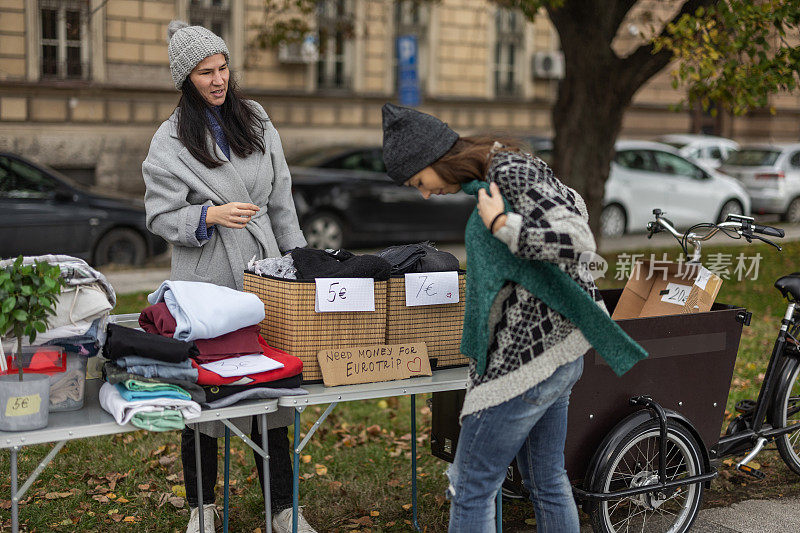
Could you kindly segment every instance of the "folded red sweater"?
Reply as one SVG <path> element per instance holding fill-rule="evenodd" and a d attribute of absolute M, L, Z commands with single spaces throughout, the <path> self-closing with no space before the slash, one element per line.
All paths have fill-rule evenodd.
<path fill-rule="evenodd" d="M 198 369 L 198 384 L 203 385 L 250 385 L 256 383 L 266 383 L 295 376 L 300 375 L 302 371 L 302 362 L 300 359 L 268 345 L 260 335 L 256 336 L 261 347 L 260 351 L 269 357 L 279 362 L 285 364 L 283 368 L 273 370 L 266 372 L 234 377 L 223 377 L 215 373 L 202 368 L 196 361 L 192 360 L 192 366 Z"/>
<path fill-rule="evenodd" d="M 259 325 L 253 325 L 210 339 L 196 339 L 194 342 L 199 352 L 198 360 L 205 362 L 210 362 L 227 356 L 246 355 L 257 353 L 261 353 L 262 349 L 258 341 L 259 335 Z M 176 326 L 176 321 L 169 311 L 165 302 L 160 302 L 142 309 L 139 318 L 139 324 L 143 331 L 173 338 Z"/>

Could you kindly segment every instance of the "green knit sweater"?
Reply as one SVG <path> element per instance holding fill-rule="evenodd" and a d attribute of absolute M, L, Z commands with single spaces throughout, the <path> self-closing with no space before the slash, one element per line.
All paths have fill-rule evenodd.
<path fill-rule="evenodd" d="M 555 264 L 545 261 L 533 261 L 513 255 L 505 244 L 493 236 L 485 226 L 476 208 L 466 224 L 465 241 L 468 265 L 464 324 L 460 351 L 477 362 L 477 372 L 482 375 L 485 371 L 488 347 L 491 333 L 488 325 L 490 308 L 496 296 L 506 281 L 512 281 L 522 286 L 551 309 L 555 310 L 577 326 L 586 339 L 618 375 L 625 374 L 636 362 L 648 356 L 642 347 L 630 338 L 608 314 L 596 304 L 587 292 Z M 489 189 L 489 183 L 476 180 L 462 185 L 462 190 L 477 197 L 480 188 Z M 505 201 L 507 211 L 510 205 Z"/>

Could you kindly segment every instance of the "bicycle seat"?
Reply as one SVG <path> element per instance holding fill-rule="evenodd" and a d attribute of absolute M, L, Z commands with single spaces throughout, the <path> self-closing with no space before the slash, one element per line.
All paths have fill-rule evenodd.
<path fill-rule="evenodd" d="M 780 278 L 773 284 L 783 295 L 783 296 L 791 301 L 800 301 L 800 271 Z"/>

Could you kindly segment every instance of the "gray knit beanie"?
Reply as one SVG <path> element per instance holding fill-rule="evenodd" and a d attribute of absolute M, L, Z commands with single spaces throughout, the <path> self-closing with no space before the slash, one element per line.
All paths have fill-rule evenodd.
<path fill-rule="evenodd" d="M 420 171 L 435 162 L 448 152 L 459 138 L 458 134 L 437 118 L 410 108 L 406 108 L 387 103 L 382 107 L 383 119 L 383 156 L 389 177 L 401 185 Z"/>
<path fill-rule="evenodd" d="M 186 78 L 199 62 L 210 56 L 221 53 L 229 60 L 229 52 L 224 40 L 209 30 L 201 26 L 190 26 L 185 22 L 178 20 L 172 20 L 167 28 L 168 51 L 171 73 L 176 89 L 180 90 Z"/>

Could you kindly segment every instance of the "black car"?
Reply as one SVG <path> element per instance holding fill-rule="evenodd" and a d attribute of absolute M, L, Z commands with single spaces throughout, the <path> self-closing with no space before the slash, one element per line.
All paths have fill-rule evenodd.
<path fill-rule="evenodd" d="M 0 152 L 0 249 L 0 257 L 6 258 L 20 255 L 65 254 L 80 257 L 97 266 L 112 263 L 139 265 L 149 257 L 163 253 L 167 248 L 166 241 L 150 233 L 145 226 L 145 213 L 143 203 L 96 194 L 56 171 L 12 154 Z"/>
<path fill-rule="evenodd" d="M 387 244 L 428 240 L 440 242 L 449 241 L 462 241 L 466 222 L 475 205 L 475 198 L 464 193 L 435 196 L 426 201 L 415 188 L 399 186 L 387 176 L 380 147 L 366 146 L 339 146 L 315 150 L 298 155 L 290 160 L 294 199 L 301 226 L 310 246 L 317 248 L 335 248 Z"/>

